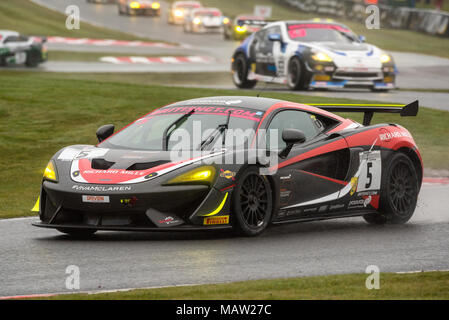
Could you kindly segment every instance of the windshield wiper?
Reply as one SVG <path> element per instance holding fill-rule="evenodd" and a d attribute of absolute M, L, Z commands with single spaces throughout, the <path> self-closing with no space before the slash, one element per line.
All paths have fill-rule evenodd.
<path fill-rule="evenodd" d="M 201 142 L 200 146 L 200 150 L 203 150 L 204 148 L 215 140 L 216 132 L 220 134 L 224 134 L 222 142 L 222 147 L 224 147 L 225 146 L 226 132 L 229 126 L 231 111 L 228 112 L 228 113 L 226 122 L 224 124 L 220 124 Z"/>
<path fill-rule="evenodd" d="M 181 123 L 182 123 L 195 112 L 195 109 L 193 109 L 187 113 L 183 115 L 179 118 L 173 122 L 164 130 L 162 142 L 163 146 L 163 150 L 168 150 L 168 143 L 171 135 L 174 131 L 174 130 L 169 133 L 171 134 L 168 134 L 168 130 L 169 131 L 171 127 L 176 126 Z"/>

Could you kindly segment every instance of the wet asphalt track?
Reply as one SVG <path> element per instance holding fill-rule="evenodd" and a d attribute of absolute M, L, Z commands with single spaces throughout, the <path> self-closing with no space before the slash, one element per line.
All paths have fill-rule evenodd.
<path fill-rule="evenodd" d="M 365 223 L 362 218 L 355 218 L 295 224 L 273 227 L 257 238 L 236 238 L 227 233 L 126 233 L 100 232 L 90 240 L 74 240 L 53 230 L 32 227 L 30 223 L 36 218 L 0 220 L 0 296 L 5 296 L 44 293 L 65 292 L 65 270 L 68 265 L 76 265 L 80 267 L 82 291 L 191 284 L 210 283 L 266 278 L 276 278 L 357 272 L 364 272 L 367 265 L 377 265 L 382 272 L 449 269 L 449 215 L 447 199 L 449 185 L 439 186 L 423 186 L 418 207 L 412 220 L 406 225 L 372 226 Z"/>

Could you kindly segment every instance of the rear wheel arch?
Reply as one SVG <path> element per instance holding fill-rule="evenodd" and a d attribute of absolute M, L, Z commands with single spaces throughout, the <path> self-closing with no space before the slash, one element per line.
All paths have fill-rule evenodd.
<path fill-rule="evenodd" d="M 413 164 L 418 177 L 418 181 L 419 187 L 421 186 L 423 178 L 423 170 L 422 163 L 416 152 L 412 149 L 407 147 L 404 147 L 397 150 L 397 151 L 402 153 L 409 157 Z"/>

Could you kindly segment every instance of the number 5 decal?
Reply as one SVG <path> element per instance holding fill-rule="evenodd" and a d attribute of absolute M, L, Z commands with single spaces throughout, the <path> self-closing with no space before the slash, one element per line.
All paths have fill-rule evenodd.
<path fill-rule="evenodd" d="M 361 170 L 358 182 L 357 190 L 358 192 L 370 190 L 379 190 L 381 182 L 381 155 L 379 150 L 377 151 L 360 152 L 360 162 Z"/>

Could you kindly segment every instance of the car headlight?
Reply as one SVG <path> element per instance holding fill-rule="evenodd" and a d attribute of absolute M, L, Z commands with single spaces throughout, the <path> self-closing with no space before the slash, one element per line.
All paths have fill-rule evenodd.
<path fill-rule="evenodd" d="M 197 25 L 201 24 L 201 19 L 199 18 L 195 18 L 193 21 L 193 23 Z"/>
<path fill-rule="evenodd" d="M 174 15 L 177 17 L 182 17 L 183 15 L 183 11 L 179 10 L 175 10 Z"/>
<path fill-rule="evenodd" d="M 205 166 L 190 171 L 186 173 L 180 175 L 172 179 L 165 183 L 166 185 L 187 184 L 205 184 L 210 185 L 215 178 L 215 174 L 216 170 L 213 166 Z"/>
<path fill-rule="evenodd" d="M 160 7 L 160 3 L 156 2 L 153 2 L 151 6 L 153 10 L 154 9 L 159 9 Z"/>
<path fill-rule="evenodd" d="M 140 3 L 136 1 L 132 1 L 134 2 L 131 2 L 129 6 L 131 7 L 129 8 L 135 9 L 139 9 L 140 7 Z"/>
<path fill-rule="evenodd" d="M 44 171 L 43 177 L 46 181 L 47 180 L 54 182 L 58 182 L 58 176 L 55 164 L 54 163 L 52 159 L 48 164 Z"/>
<path fill-rule="evenodd" d="M 237 32 L 242 33 L 246 32 L 247 30 L 247 26 L 236 26 L 235 29 Z"/>
<path fill-rule="evenodd" d="M 383 54 L 380 56 L 380 60 L 382 63 L 386 63 L 391 61 L 391 57 L 387 54 L 383 53 L 385 54 Z"/>
<path fill-rule="evenodd" d="M 312 54 L 312 59 L 316 61 L 325 62 L 331 62 L 333 61 L 331 57 L 329 57 L 326 53 L 320 52 L 318 52 L 313 55 Z"/>

